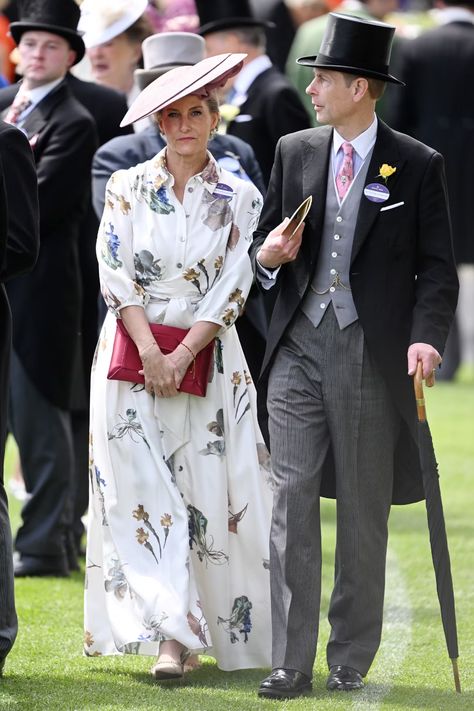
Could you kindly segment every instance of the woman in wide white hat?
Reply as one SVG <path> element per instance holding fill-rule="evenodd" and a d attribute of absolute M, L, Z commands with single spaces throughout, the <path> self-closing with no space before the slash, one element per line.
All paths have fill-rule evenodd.
<path fill-rule="evenodd" d="M 147 14 L 148 0 L 83 0 L 80 7 L 82 15 L 77 29 L 82 32 L 93 79 L 98 83 L 111 87 L 126 94 L 130 106 L 139 91 L 134 82 L 134 71 L 139 65 L 142 57 L 141 42 L 154 32 Z"/>
<path fill-rule="evenodd" d="M 90 656 L 127 653 L 159 655 L 151 671 L 156 680 L 181 678 L 186 654 L 212 654 L 223 671 L 270 665 L 268 550 L 271 498 L 269 457 L 257 424 L 255 389 L 233 324 L 243 308 L 253 278 L 248 252 L 263 200 L 254 186 L 221 168 L 206 148 L 219 119 L 215 88 L 240 69 L 244 55 L 225 54 L 171 70 L 148 85 L 129 109 L 124 124 L 152 115 L 168 145 L 152 159 L 130 169 L 116 172 L 109 180 L 97 247 L 102 291 L 109 308 L 100 337 L 92 375 L 91 418 L 90 498 L 85 605 L 85 653 Z M 107 379 L 117 319 L 121 319 L 140 354 L 145 385 Z M 180 392 L 181 380 L 201 350 L 214 339 L 214 357 L 205 398 Z M 164 356 L 151 334 L 150 322 L 190 329 L 172 353 Z"/>

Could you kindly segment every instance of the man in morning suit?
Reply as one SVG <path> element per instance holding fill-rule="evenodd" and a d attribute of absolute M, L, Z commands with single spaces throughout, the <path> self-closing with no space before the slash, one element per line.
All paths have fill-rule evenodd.
<path fill-rule="evenodd" d="M 74 0 L 29 0 L 23 3 L 19 21 L 11 24 L 10 30 L 18 48 L 24 81 L 0 91 L 0 107 L 7 122 L 17 125 L 26 135 L 32 148 L 37 170 L 40 212 L 40 251 L 36 266 L 31 274 L 13 279 L 8 286 L 13 318 L 13 347 L 11 373 L 9 427 L 18 445 L 26 489 L 31 494 L 22 511 L 23 523 L 17 534 L 15 545 L 20 557 L 15 561 L 15 575 L 69 575 L 69 570 L 65 548 L 65 535 L 69 524 L 73 458 L 70 409 L 81 312 L 80 283 L 78 252 L 79 227 L 90 196 L 90 166 L 97 143 L 95 122 L 92 117 L 72 95 L 65 78 L 70 67 L 81 59 L 86 49 L 76 29 L 80 11 Z"/>
<path fill-rule="evenodd" d="M 265 53 L 266 41 L 264 28 L 272 25 L 268 22 L 257 20 L 252 14 L 248 0 L 221 0 L 217 3 L 211 3 L 206 0 L 198 0 L 196 4 L 201 25 L 197 32 L 205 38 L 208 56 L 229 52 L 246 53 L 247 57 L 244 61 L 244 67 L 236 78 L 227 83 L 230 93 L 226 100 L 235 107 L 237 114 L 228 124 L 227 133 L 240 138 L 250 144 L 253 148 L 267 186 L 270 175 L 277 141 L 283 135 L 309 127 L 310 121 L 296 91 L 286 77 L 273 65 Z"/>
<path fill-rule="evenodd" d="M 7 419 L 9 365 L 11 346 L 11 314 L 4 282 L 32 269 L 36 261 L 39 247 L 37 179 L 32 153 L 27 140 L 18 129 L 0 121 L 0 677 L 3 672 L 6 657 L 14 643 L 17 631 L 17 621 L 14 600 L 12 545 L 7 500 L 3 476 L 3 466 Z"/>
<path fill-rule="evenodd" d="M 458 285 L 452 247 L 442 155 L 410 137 L 395 132 L 377 118 L 374 105 L 386 82 L 399 82 L 387 72 L 394 28 L 382 23 L 331 12 L 319 55 L 298 59 L 314 68 L 314 78 L 308 88 L 319 122 L 327 125 L 283 137 L 278 146 L 267 196 L 252 248 L 260 282 L 269 288 L 275 280 L 281 285 L 271 320 L 263 370 L 269 376 L 268 391 L 269 426 L 274 482 L 274 502 L 270 548 L 273 649 L 273 671 L 260 685 L 259 696 L 289 699 L 309 692 L 317 642 L 321 583 L 320 494 L 337 497 L 337 536 L 334 585 L 329 608 L 330 636 L 327 648 L 328 690 L 350 691 L 361 688 L 379 645 L 381 636 L 389 510 L 392 503 L 408 503 L 424 498 L 417 445 L 415 404 L 412 377 L 420 360 L 427 384 L 431 382 L 455 311 Z M 286 219 L 309 194 L 314 198 L 306 220 L 293 237 L 284 234 Z"/>

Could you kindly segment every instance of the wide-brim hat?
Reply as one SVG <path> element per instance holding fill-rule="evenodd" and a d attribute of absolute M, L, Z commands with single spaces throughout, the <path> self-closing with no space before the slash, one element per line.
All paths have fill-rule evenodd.
<path fill-rule="evenodd" d="M 252 11 L 248 0 L 220 0 L 217 2 L 211 2 L 208 0 L 196 0 L 196 6 L 199 16 L 200 26 L 197 31 L 202 36 L 214 32 L 243 27 L 253 27 L 272 28 L 276 26 L 273 22 L 256 19 Z"/>
<path fill-rule="evenodd" d="M 87 49 L 109 42 L 132 26 L 146 11 L 148 4 L 148 0 L 83 0 L 80 10 L 79 30 L 83 32 L 84 42 Z"/>
<path fill-rule="evenodd" d="M 391 48 L 395 27 L 381 22 L 339 13 L 329 13 L 325 30 L 318 54 L 297 59 L 297 64 L 318 68 L 324 68 L 381 80 L 401 85 L 405 84 L 389 73 L 389 65 Z"/>
<path fill-rule="evenodd" d="M 161 110 L 173 102 L 192 94 L 203 98 L 208 96 L 212 90 L 225 85 L 228 79 L 238 73 L 243 65 L 243 61 L 247 55 L 243 53 L 227 53 L 206 58 L 192 66 L 187 65 L 174 68 L 156 79 L 143 90 L 130 106 L 120 125 L 121 128 Z"/>
<path fill-rule="evenodd" d="M 163 32 L 148 37 L 142 43 L 142 52 L 144 68 L 139 68 L 134 71 L 134 76 L 138 85 L 141 90 L 169 70 L 182 66 L 194 65 L 205 58 L 205 41 L 201 36 L 188 32 Z"/>
<path fill-rule="evenodd" d="M 24 32 L 29 31 L 43 31 L 58 35 L 67 40 L 76 55 L 73 64 L 77 64 L 83 57 L 85 53 L 85 45 L 80 32 L 77 28 L 80 17 L 80 9 L 74 0 L 62 0 L 58 2 L 54 0 L 25 0 L 20 7 L 20 20 L 11 23 L 9 29 L 14 40 L 18 45 Z"/>

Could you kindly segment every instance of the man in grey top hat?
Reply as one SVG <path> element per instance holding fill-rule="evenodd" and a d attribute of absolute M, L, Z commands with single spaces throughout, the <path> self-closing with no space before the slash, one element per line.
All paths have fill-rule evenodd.
<path fill-rule="evenodd" d="M 289 699 L 310 691 L 317 642 L 321 581 L 320 494 L 337 498 L 337 536 L 334 585 L 329 610 L 331 632 L 327 647 L 328 689 L 350 691 L 361 688 L 378 648 L 381 636 L 389 510 L 392 503 L 409 503 L 424 498 L 416 434 L 416 410 L 411 377 L 420 361 L 427 384 L 432 384 L 456 305 L 458 287 L 453 255 L 442 155 L 412 138 L 396 133 L 376 117 L 375 104 L 386 82 L 401 83 L 388 73 L 393 26 L 335 13 L 330 16 L 319 54 L 298 60 L 314 68 L 314 78 L 308 88 L 319 122 L 327 125 L 284 137 L 278 144 L 272 178 L 252 249 L 260 282 L 267 287 L 278 281 L 280 288 L 270 325 L 263 370 L 268 379 L 268 410 L 274 484 L 274 503 L 270 550 L 273 644 L 273 672 L 260 684 L 260 696 Z M 286 228 L 289 216 L 308 194 L 314 198 L 305 222 L 292 236 Z"/>

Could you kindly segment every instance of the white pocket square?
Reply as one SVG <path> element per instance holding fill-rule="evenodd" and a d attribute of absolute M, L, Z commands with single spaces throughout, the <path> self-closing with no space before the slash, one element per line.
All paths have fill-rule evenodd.
<path fill-rule="evenodd" d="M 380 212 L 390 210 L 404 205 L 405 204 L 403 200 L 402 202 L 400 202 L 385 206 L 380 209 Z"/>

